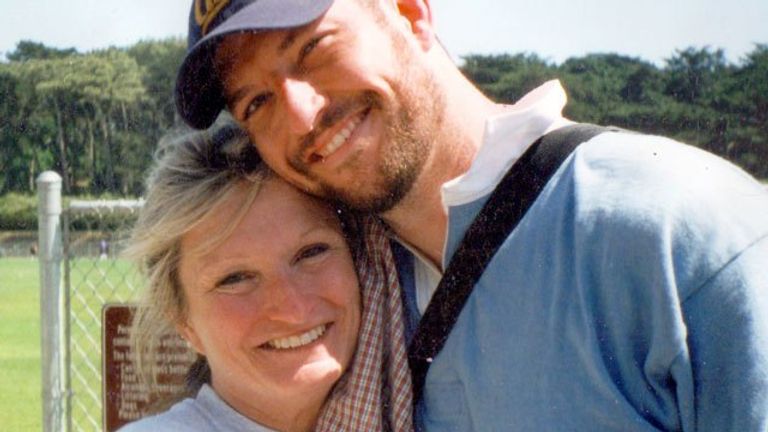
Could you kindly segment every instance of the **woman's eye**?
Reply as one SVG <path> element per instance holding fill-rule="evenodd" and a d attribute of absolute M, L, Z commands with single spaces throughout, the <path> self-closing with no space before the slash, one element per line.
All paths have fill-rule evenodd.
<path fill-rule="evenodd" d="M 323 254 L 331 248 L 328 244 L 320 243 L 318 244 L 313 244 L 301 249 L 294 259 L 294 262 L 297 263 L 303 260 L 310 259 L 319 256 Z"/>
<path fill-rule="evenodd" d="M 231 290 L 243 283 L 249 281 L 253 280 L 255 276 L 249 273 L 243 272 L 234 272 L 236 273 L 229 274 L 220 279 L 215 285 L 215 289 Z"/>

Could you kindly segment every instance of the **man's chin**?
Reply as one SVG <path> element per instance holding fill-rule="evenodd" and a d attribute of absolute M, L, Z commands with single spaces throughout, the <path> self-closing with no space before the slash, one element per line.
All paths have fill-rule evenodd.
<path fill-rule="evenodd" d="M 389 211 L 401 202 L 409 190 L 411 185 L 406 186 L 399 183 L 389 187 L 384 190 L 372 191 L 368 193 L 358 190 L 341 190 L 337 188 L 328 187 L 324 188 L 323 196 L 329 201 L 349 208 L 360 212 L 380 214 Z"/>
<path fill-rule="evenodd" d="M 387 211 L 394 207 L 397 203 L 390 195 L 384 195 L 362 196 L 358 194 L 353 194 L 334 191 L 334 192 L 324 194 L 327 200 L 337 205 L 351 209 L 359 212 L 380 214 Z"/>

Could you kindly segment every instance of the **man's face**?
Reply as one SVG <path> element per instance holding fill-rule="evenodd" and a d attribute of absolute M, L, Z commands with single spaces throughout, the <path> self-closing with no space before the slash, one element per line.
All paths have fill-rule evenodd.
<path fill-rule="evenodd" d="M 230 35 L 220 44 L 217 57 L 229 110 L 250 135 L 265 161 L 280 175 L 296 186 L 322 197 L 343 202 L 360 210 L 384 212 L 396 205 L 408 192 L 420 173 L 432 149 L 432 141 L 442 116 L 442 99 L 419 54 L 419 46 L 409 39 L 407 21 L 393 11 L 375 12 L 353 0 L 337 0 L 324 16 L 306 26 L 291 30 Z"/>

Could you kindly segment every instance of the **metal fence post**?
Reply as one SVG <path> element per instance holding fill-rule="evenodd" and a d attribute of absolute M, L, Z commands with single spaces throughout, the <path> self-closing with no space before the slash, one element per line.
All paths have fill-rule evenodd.
<path fill-rule="evenodd" d="M 65 430 L 66 395 L 67 391 L 64 376 L 64 344 L 62 326 L 64 318 L 63 295 L 61 275 L 61 266 L 63 257 L 62 246 L 62 237 L 60 217 L 62 212 L 61 197 L 62 177 L 54 171 L 47 171 L 40 174 L 37 180 L 38 194 L 38 231 L 40 278 L 41 351 L 43 422 L 43 432 L 60 432 Z"/>

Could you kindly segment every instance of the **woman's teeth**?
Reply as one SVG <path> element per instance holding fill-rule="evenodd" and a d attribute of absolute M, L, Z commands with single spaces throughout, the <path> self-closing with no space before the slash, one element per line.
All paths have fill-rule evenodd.
<path fill-rule="evenodd" d="M 271 348 L 278 349 L 291 349 L 300 347 L 311 343 L 323 335 L 328 326 L 324 324 L 299 335 L 276 339 L 267 342 L 266 345 Z"/>
<path fill-rule="evenodd" d="M 321 149 L 318 153 L 323 159 L 329 156 L 341 147 L 351 135 L 356 127 L 358 126 L 364 117 L 364 114 L 360 114 L 351 119 L 347 125 L 335 135 L 327 145 Z"/>

